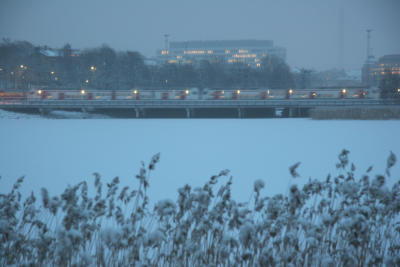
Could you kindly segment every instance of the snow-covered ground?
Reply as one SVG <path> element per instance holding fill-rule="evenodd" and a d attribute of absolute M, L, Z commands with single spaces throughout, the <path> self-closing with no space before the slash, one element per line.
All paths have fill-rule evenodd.
<path fill-rule="evenodd" d="M 2 110 L 0 108 L 0 119 L 35 119 L 39 118 L 46 119 L 82 119 L 86 118 L 95 119 L 102 119 L 109 118 L 109 116 L 100 114 L 86 114 L 82 112 L 56 110 L 52 111 L 44 116 L 40 116 L 40 114 L 33 114 L 19 113 Z"/>
<path fill-rule="evenodd" d="M 42 187 L 47 187 L 51 194 L 59 193 L 69 184 L 75 184 L 83 180 L 93 182 L 92 172 L 99 172 L 107 182 L 118 175 L 123 185 L 136 185 L 135 176 L 139 170 L 141 160 L 148 162 L 154 153 L 161 152 L 161 159 L 151 177 L 149 195 L 152 203 L 160 199 L 168 198 L 175 199 L 177 195 L 177 189 L 187 183 L 193 186 L 204 184 L 210 176 L 224 169 L 230 169 L 233 177 L 233 196 L 238 200 L 247 201 L 252 191 L 254 181 L 261 178 L 265 183 L 264 194 L 285 193 L 293 180 L 289 174 L 288 167 L 299 161 L 303 162 L 298 169 L 301 176 L 296 181 L 304 181 L 310 177 L 324 179 L 329 172 L 334 173 L 338 155 L 343 148 L 350 150 L 350 158 L 356 165 L 358 174 L 363 173 L 370 165 L 374 165 L 374 171 L 380 173 L 384 172 L 388 155 L 391 150 L 400 158 L 400 121 L 315 121 L 307 119 L 129 119 L 64 120 L 46 119 L 35 116 L 7 113 L 1 112 L 0 121 L 0 193 L 8 192 L 17 177 L 22 175 L 26 176 L 22 191 L 26 193 L 32 190 L 37 192 Z M 392 169 L 392 181 L 400 179 L 400 163 Z"/>

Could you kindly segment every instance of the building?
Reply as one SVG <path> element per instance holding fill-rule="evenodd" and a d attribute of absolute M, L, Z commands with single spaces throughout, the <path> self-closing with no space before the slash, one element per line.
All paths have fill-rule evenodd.
<path fill-rule="evenodd" d="M 76 57 L 80 56 L 81 52 L 80 50 L 76 49 L 71 49 L 67 50 L 61 49 L 56 49 L 44 47 L 41 47 L 39 50 L 40 53 L 45 56 L 49 58 L 56 58 L 65 56 L 69 56 Z"/>
<path fill-rule="evenodd" d="M 286 58 L 286 49 L 281 47 L 277 47 L 273 45 L 273 41 L 269 40 L 216 40 L 212 41 L 187 41 L 166 43 L 166 49 L 157 51 L 157 60 L 161 63 L 172 63 L 195 64 L 202 60 L 206 60 L 212 62 L 239 63 L 243 63 L 248 65 L 251 67 L 260 67 L 261 59 L 268 56 L 277 56 L 285 60 Z"/>
<path fill-rule="evenodd" d="M 394 55 L 386 55 L 382 57 L 376 62 L 372 62 L 368 61 L 363 65 L 362 74 L 362 78 L 363 84 L 371 86 L 378 86 L 380 80 L 384 75 L 393 74 L 400 75 L 400 54 L 396 54 Z"/>
<path fill-rule="evenodd" d="M 388 73 L 400 75 L 400 54 L 396 54 L 398 55 L 386 55 L 380 58 L 378 62 L 378 66 L 381 75 L 387 75 Z"/>

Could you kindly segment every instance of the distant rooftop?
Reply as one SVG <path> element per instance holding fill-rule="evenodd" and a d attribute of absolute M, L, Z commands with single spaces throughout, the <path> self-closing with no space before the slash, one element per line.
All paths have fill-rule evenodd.
<path fill-rule="evenodd" d="M 61 56 L 61 52 L 59 50 L 49 49 L 41 49 L 40 52 L 41 53 L 46 56 L 49 57 L 56 57 Z"/>
<path fill-rule="evenodd" d="M 57 49 L 49 48 L 45 47 L 47 48 L 40 48 L 39 52 L 45 56 L 50 57 L 60 57 L 64 55 L 63 49 Z M 81 53 L 82 52 L 78 49 L 71 49 L 71 56 L 79 56 Z"/>
<path fill-rule="evenodd" d="M 226 48 L 249 47 L 273 47 L 273 40 L 259 40 L 249 39 L 247 40 L 220 40 L 198 41 L 188 41 L 170 42 L 170 49 L 187 49 L 206 48 L 204 49 L 211 48 Z"/>
<path fill-rule="evenodd" d="M 385 55 L 379 58 L 379 63 L 399 63 L 400 61 L 400 54 L 394 54 L 392 55 Z"/>

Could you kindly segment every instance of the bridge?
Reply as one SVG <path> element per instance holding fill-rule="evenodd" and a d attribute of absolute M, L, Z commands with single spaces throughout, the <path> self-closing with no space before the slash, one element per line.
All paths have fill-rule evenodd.
<path fill-rule="evenodd" d="M 100 113 L 107 113 L 117 115 L 140 118 L 153 117 L 185 117 L 189 118 L 194 117 L 237 117 L 241 118 L 248 117 L 273 117 L 283 112 L 285 117 L 307 117 L 310 110 L 317 108 L 346 108 L 361 107 L 366 108 L 375 107 L 373 108 L 382 107 L 388 108 L 400 106 L 399 100 L 389 99 L 292 99 L 276 100 L 271 99 L 267 100 L 6 100 L 0 101 L 0 109 L 10 110 L 20 112 L 38 112 L 45 114 L 53 110 L 65 110 Z"/>

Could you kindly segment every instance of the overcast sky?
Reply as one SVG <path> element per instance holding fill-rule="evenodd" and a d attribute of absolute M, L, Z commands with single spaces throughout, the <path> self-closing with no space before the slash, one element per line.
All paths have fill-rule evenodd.
<path fill-rule="evenodd" d="M 287 48 L 287 60 L 292 68 L 306 67 L 321 70 L 340 66 L 340 36 L 341 20 L 343 27 L 343 66 L 348 69 L 360 69 L 366 57 L 366 29 L 373 28 L 372 39 L 373 54 L 377 57 L 387 54 L 400 54 L 400 0 L 250 0 L 246 1 L 226 0 L 112 0 L 0 0 L 0 37 L 15 40 L 27 40 L 36 45 L 48 45 L 54 47 L 60 47 L 69 42 L 73 48 L 85 48 L 96 47 L 106 44 L 118 50 L 136 50 L 148 57 L 154 56 L 156 49 L 164 47 L 164 34 L 169 33 L 171 41 L 201 40 L 262 39 L 273 40 L 275 45 Z"/>

